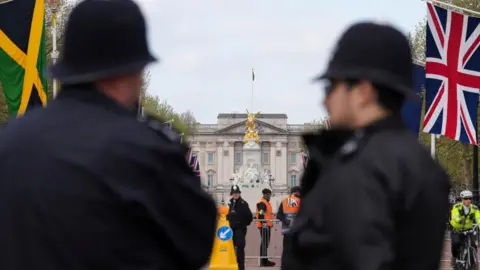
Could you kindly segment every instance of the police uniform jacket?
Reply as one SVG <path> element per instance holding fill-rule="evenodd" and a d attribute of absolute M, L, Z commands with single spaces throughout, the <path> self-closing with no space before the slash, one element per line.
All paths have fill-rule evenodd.
<path fill-rule="evenodd" d="M 207 263 L 213 245 L 216 217 L 216 209 L 213 199 L 201 189 L 200 182 L 186 163 L 185 154 L 186 148 L 177 143 L 173 143 L 174 134 L 158 130 L 138 121 L 135 113 L 125 109 L 89 85 L 63 88 L 56 100 L 52 101 L 46 109 L 33 110 L 21 118 L 10 121 L 8 125 L 0 134 L 0 254 L 0 270 L 52 269 L 199 269 Z"/>
<path fill-rule="evenodd" d="M 476 205 L 472 204 L 468 207 L 468 213 L 465 212 L 465 207 L 463 203 L 458 203 L 453 206 L 451 211 L 450 226 L 456 231 L 463 231 L 468 230 L 472 228 L 474 224 L 480 224 L 480 211 Z"/>
<path fill-rule="evenodd" d="M 310 156 L 306 171 L 302 180 L 302 204 L 292 227 L 294 254 L 288 263 L 291 267 L 281 269 L 326 270 L 367 270 L 379 269 L 402 270 L 437 270 L 439 266 L 448 210 L 449 179 L 439 164 L 432 159 L 427 151 L 413 134 L 404 127 L 400 117 L 388 117 L 356 132 L 334 129 L 304 136 Z"/>
<path fill-rule="evenodd" d="M 229 201 L 229 212 L 227 218 L 229 222 L 232 229 L 241 229 L 245 228 L 250 225 L 253 219 L 252 213 L 248 204 L 244 199 L 240 197 L 237 201 L 232 198 Z"/>

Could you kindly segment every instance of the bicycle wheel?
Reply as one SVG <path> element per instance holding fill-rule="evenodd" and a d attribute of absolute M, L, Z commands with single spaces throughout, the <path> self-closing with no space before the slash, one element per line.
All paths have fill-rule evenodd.
<path fill-rule="evenodd" d="M 455 266 L 452 268 L 455 270 L 469 270 L 469 268 L 467 266 L 469 261 L 468 254 L 468 250 L 463 244 L 459 251 L 459 256 L 458 260 L 455 260 Z"/>
<path fill-rule="evenodd" d="M 478 270 L 478 265 L 477 252 L 475 248 L 473 247 L 469 247 L 469 251 L 470 255 L 469 262 L 467 265 L 469 266 L 468 269 L 469 270 Z"/>

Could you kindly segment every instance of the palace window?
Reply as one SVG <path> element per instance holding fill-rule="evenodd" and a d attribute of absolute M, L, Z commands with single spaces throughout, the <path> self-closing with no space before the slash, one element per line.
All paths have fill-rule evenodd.
<path fill-rule="evenodd" d="M 290 178 L 290 187 L 293 187 L 297 185 L 297 176 L 295 175 L 291 175 Z"/>
<path fill-rule="evenodd" d="M 209 174 L 208 177 L 208 187 L 213 187 L 214 185 L 214 178 L 213 174 Z"/>
<path fill-rule="evenodd" d="M 240 165 L 242 164 L 242 152 L 235 152 L 235 164 Z"/>
<path fill-rule="evenodd" d="M 293 164 L 297 164 L 297 154 L 293 152 L 291 153 L 290 154 L 290 163 Z"/>
<path fill-rule="evenodd" d="M 263 152 L 262 155 L 262 163 L 266 165 L 269 164 L 269 153 L 267 152 Z"/>
<path fill-rule="evenodd" d="M 207 157 L 208 166 L 209 165 L 213 165 L 214 163 L 214 152 L 208 152 Z"/>

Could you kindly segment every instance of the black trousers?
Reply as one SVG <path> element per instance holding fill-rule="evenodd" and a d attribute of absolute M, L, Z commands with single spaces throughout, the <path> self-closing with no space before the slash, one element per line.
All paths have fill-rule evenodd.
<path fill-rule="evenodd" d="M 462 244 L 467 236 L 454 231 L 451 231 L 451 253 L 453 258 L 458 258 L 459 254 L 459 251 Z M 475 242 L 475 238 L 473 235 L 469 237 L 471 237 L 472 245 L 476 248 Z"/>
<path fill-rule="evenodd" d="M 292 260 L 288 257 L 293 255 L 293 236 L 286 234 L 287 235 L 283 235 L 283 247 L 281 261 L 282 269 L 295 269 L 291 267 L 293 266 L 288 265 Z"/>
<path fill-rule="evenodd" d="M 239 270 L 244 270 L 245 268 L 245 254 L 246 238 L 247 228 L 237 228 L 233 229 L 233 244 L 234 244 L 237 261 L 238 267 Z"/>
<path fill-rule="evenodd" d="M 264 227 L 260 228 L 259 229 L 261 238 L 260 253 L 260 257 L 264 257 L 262 258 L 261 259 L 261 263 L 264 263 L 268 261 L 267 255 L 268 247 L 270 242 L 271 234 L 271 227 L 262 228 Z"/>

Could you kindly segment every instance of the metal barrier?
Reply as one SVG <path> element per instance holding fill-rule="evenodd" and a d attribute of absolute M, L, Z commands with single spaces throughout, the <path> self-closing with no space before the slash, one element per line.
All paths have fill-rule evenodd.
<path fill-rule="evenodd" d="M 261 259 L 266 259 L 275 262 L 277 266 L 280 266 L 281 259 L 283 248 L 283 237 L 281 233 L 281 222 L 277 219 L 261 220 L 255 219 L 247 229 L 245 253 L 245 265 L 260 265 Z M 257 222 L 267 222 L 267 226 L 267 228 L 259 228 Z M 268 224 L 270 222 L 271 228 Z"/>

